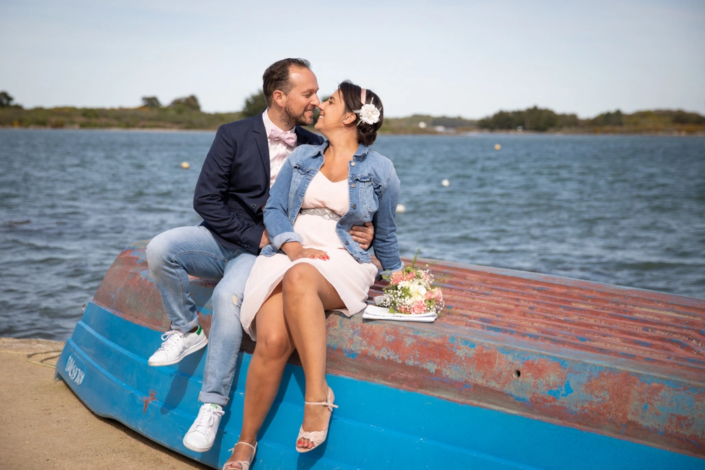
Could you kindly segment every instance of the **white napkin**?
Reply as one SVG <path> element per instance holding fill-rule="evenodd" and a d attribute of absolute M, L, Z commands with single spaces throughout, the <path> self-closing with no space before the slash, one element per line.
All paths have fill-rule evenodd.
<path fill-rule="evenodd" d="M 412 321 L 413 322 L 433 322 L 437 317 L 436 313 L 429 312 L 422 314 L 410 314 L 390 313 L 389 308 L 372 305 L 368 305 L 363 314 L 363 319 L 374 320 Z"/>

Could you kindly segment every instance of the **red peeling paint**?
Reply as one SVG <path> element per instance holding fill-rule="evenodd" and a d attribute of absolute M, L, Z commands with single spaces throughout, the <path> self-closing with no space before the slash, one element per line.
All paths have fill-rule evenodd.
<path fill-rule="evenodd" d="M 429 261 L 430 267 L 442 287 L 448 310 L 433 324 L 363 321 L 360 315 L 349 318 L 333 313 L 328 316 L 328 372 L 469 404 L 491 408 L 639 442 L 701 457 L 705 456 L 705 301 L 701 300 L 549 276 L 477 266 Z M 163 332 L 169 328 L 158 293 L 146 275 L 145 242 L 125 249 L 113 263 L 95 297 L 94 302 L 135 323 Z M 191 288 L 200 311 L 199 318 L 207 333 L 210 325 L 210 296 L 215 283 L 191 278 Z M 255 344 L 245 337 L 242 350 L 252 352 Z M 384 285 L 376 284 L 370 292 L 370 298 L 380 293 Z M 150 399 L 145 397 L 145 411 Z"/>
<path fill-rule="evenodd" d="M 143 415 L 147 413 L 146 412 L 148 405 L 152 402 L 156 400 L 156 391 L 152 390 L 151 389 L 148 397 L 143 397 L 142 399 L 144 403 L 143 411 Z"/>

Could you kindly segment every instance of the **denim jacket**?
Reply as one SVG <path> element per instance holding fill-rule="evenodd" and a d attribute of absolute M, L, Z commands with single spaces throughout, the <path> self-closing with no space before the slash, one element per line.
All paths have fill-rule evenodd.
<path fill-rule="evenodd" d="M 403 265 L 400 257 L 396 233 L 395 215 L 400 187 L 400 182 L 391 161 L 361 143 L 349 165 L 348 179 L 349 199 L 349 211 L 337 221 L 336 231 L 341 241 L 350 254 L 360 263 L 370 263 L 370 254 L 359 246 L 348 233 L 351 227 L 372 221 L 375 231 L 372 245 L 376 256 L 386 272 L 400 269 Z M 325 142 L 321 145 L 299 145 L 283 165 L 270 192 L 270 196 L 264 210 L 264 222 L 272 243 L 262 249 L 261 254 L 265 256 L 272 256 L 287 242 L 302 241 L 300 235 L 294 232 L 293 226 L 301 208 L 307 188 L 324 163 L 323 153 L 329 144 Z"/>

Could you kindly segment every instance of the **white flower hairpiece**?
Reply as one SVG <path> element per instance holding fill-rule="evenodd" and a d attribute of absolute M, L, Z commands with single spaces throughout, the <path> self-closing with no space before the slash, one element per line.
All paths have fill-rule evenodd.
<path fill-rule="evenodd" d="M 360 121 L 371 125 L 379 122 L 380 116 L 380 111 L 377 107 L 373 105 L 374 98 L 371 99 L 371 103 L 365 105 L 366 97 L 366 89 L 361 89 L 361 99 L 363 106 L 358 110 L 354 110 L 354 113 L 358 114 L 359 118 L 358 124 L 359 126 Z"/>

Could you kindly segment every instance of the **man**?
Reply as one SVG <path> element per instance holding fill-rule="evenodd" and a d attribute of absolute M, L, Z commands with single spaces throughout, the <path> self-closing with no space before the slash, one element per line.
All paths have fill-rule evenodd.
<path fill-rule="evenodd" d="M 245 284 L 260 249 L 270 243 L 263 222 L 263 211 L 270 189 L 283 163 L 297 145 L 323 143 L 323 138 L 300 127 L 312 123 L 314 110 L 320 103 L 317 96 L 318 84 L 308 61 L 300 59 L 284 59 L 271 65 L 263 74 L 263 90 L 269 107 L 261 115 L 224 125 L 219 128 L 198 180 L 194 197 L 194 209 L 204 220 L 200 226 L 175 228 L 154 237 L 147 247 L 147 259 L 151 278 L 160 292 L 165 312 L 171 321 L 171 330 L 165 333 L 163 345 L 148 359 L 151 366 L 163 366 L 177 363 L 186 356 L 203 348 L 209 341 L 198 324 L 196 305 L 189 293 L 188 275 L 209 279 L 220 279 L 213 292 L 212 301 L 213 314 L 202 389 L 198 399 L 203 403 L 198 416 L 184 438 L 184 446 L 198 452 L 206 452 L 212 447 L 233 380 L 242 334 L 239 316 Z M 350 235 L 365 248 L 369 247 L 373 236 L 371 226 L 353 228 Z"/>

